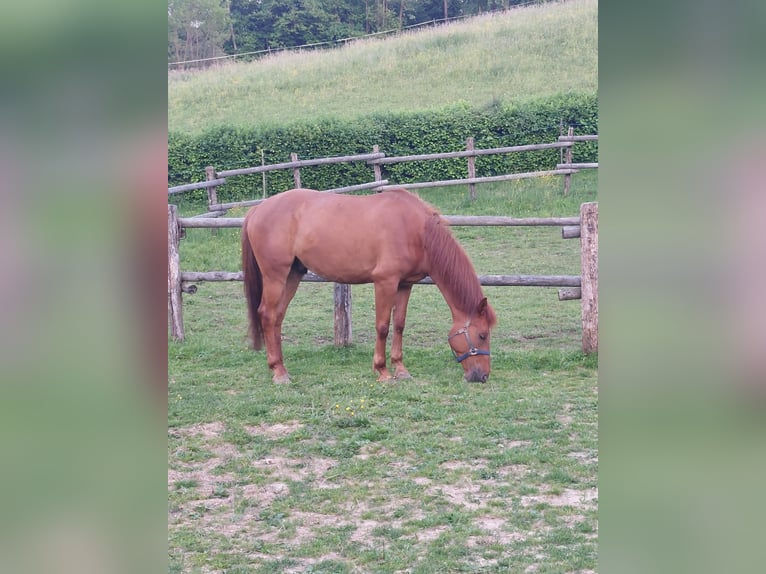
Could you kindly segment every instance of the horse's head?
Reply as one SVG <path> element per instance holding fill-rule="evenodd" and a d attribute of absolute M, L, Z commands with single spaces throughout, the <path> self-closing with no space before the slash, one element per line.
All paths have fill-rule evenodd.
<path fill-rule="evenodd" d="M 448 337 L 448 341 L 456 360 L 460 363 L 464 370 L 465 380 L 469 382 L 486 382 L 490 373 L 490 331 L 496 322 L 496 315 L 484 297 L 474 313 L 465 321 L 456 318 Z"/>

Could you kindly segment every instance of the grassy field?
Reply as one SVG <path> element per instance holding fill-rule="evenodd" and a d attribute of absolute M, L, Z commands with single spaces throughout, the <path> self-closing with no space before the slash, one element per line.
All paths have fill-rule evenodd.
<path fill-rule="evenodd" d="M 283 351 L 294 382 L 288 385 L 272 385 L 264 354 L 246 349 L 246 315 L 242 284 L 207 283 L 184 301 L 186 343 L 169 342 L 168 482 L 170 572 L 595 572 L 597 552 L 597 357 L 580 353 L 579 301 L 559 302 L 554 288 L 484 288 L 500 319 L 492 337 L 493 369 L 488 384 L 466 384 L 445 340 L 451 323 L 448 308 L 434 286 L 418 286 L 413 290 L 404 342 L 405 360 L 413 380 L 378 384 L 371 368 L 374 335 L 372 286 L 353 286 L 353 345 L 339 350 L 332 345 L 332 285 L 303 284 L 286 314 Z M 578 240 L 561 240 L 559 228 L 454 228 L 479 273 L 578 274 Z M 422 191 L 420 195 L 447 214 L 576 215 L 582 202 L 596 199 L 596 174 L 583 172 L 574 177 L 571 195 L 563 197 L 560 177 L 478 186 L 478 201 L 469 202 L 466 189 L 455 187 Z M 189 230 L 181 245 L 183 270 L 239 270 L 239 230 Z M 199 206 L 181 205 L 182 212 L 202 211 Z"/>
<path fill-rule="evenodd" d="M 597 0 L 568 0 L 564 2 L 514 9 L 503 14 L 487 15 L 431 29 L 418 30 L 395 37 L 360 40 L 341 48 L 326 51 L 282 53 L 249 63 L 232 63 L 201 71 L 171 72 L 168 77 L 168 129 L 191 134 L 222 125 L 238 127 L 279 126 L 318 118 L 355 119 L 377 113 L 433 110 L 461 104 L 477 107 L 515 102 L 568 92 L 593 93 L 597 92 Z"/>

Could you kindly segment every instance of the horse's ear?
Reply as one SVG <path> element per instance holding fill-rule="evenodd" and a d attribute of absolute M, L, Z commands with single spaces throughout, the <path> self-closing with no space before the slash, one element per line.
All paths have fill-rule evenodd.
<path fill-rule="evenodd" d="M 487 322 L 490 329 L 495 326 L 497 322 L 497 317 L 495 312 L 489 304 L 485 296 L 480 302 L 477 308 L 477 316 L 484 318 Z"/>

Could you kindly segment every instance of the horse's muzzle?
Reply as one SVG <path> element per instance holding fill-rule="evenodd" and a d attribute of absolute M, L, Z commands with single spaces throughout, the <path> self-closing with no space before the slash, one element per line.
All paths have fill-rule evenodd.
<path fill-rule="evenodd" d="M 465 374 L 465 380 L 468 382 L 477 382 L 484 383 L 488 380 L 489 374 L 488 372 L 485 372 L 477 368 L 473 368 Z"/>

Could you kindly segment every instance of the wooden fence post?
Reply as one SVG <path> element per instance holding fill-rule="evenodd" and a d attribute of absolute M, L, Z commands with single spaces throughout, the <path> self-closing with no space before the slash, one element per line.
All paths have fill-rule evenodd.
<path fill-rule="evenodd" d="M 381 166 L 378 162 L 373 164 L 374 176 L 374 181 L 379 182 L 377 181 L 382 181 L 382 171 Z M 373 145 L 372 153 L 374 154 L 379 153 L 379 144 Z M 380 190 L 377 191 L 380 192 Z"/>
<path fill-rule="evenodd" d="M 476 178 L 475 161 L 475 156 L 470 155 L 467 159 L 468 165 L 468 178 Z M 476 199 L 476 184 L 472 183 L 469 185 L 470 199 L 475 202 Z M 466 151 L 474 151 L 474 137 L 468 137 L 466 141 Z"/>
<path fill-rule="evenodd" d="M 334 283 L 334 343 L 336 347 L 347 346 L 351 344 L 352 338 L 351 299 L 351 286 L 347 284 Z"/>
<path fill-rule="evenodd" d="M 580 211 L 581 225 L 581 302 L 582 332 L 582 348 L 584 353 L 598 352 L 598 202 L 589 202 L 581 205 Z"/>
<path fill-rule="evenodd" d="M 262 173 L 262 199 L 267 199 L 267 185 L 266 172 L 265 169 Z M 261 149 L 261 166 L 265 166 L 265 153 L 263 149 Z"/>
<path fill-rule="evenodd" d="M 209 211 L 214 212 L 214 206 L 218 206 L 217 191 L 217 186 L 212 186 L 207 188 L 208 200 L 208 207 Z M 206 180 L 209 181 L 216 179 L 216 172 L 213 166 L 208 166 L 205 168 L 206 174 Z M 211 229 L 211 235 L 219 235 L 219 230 L 217 229 Z M 216 209 L 217 216 L 225 215 L 225 211 L 217 211 Z"/>
<path fill-rule="evenodd" d="M 185 337 L 184 332 L 182 309 L 182 286 L 179 251 L 180 229 L 177 214 L 177 206 L 170 204 L 168 208 L 168 315 L 171 337 L 177 341 L 183 342 Z"/>
<path fill-rule="evenodd" d="M 213 206 L 218 204 L 217 195 L 217 186 L 212 186 L 207 188 L 208 202 L 208 207 L 211 212 L 212 210 Z M 215 170 L 213 166 L 208 166 L 205 168 L 206 174 L 206 180 L 209 181 L 216 179 L 216 174 Z"/>
<path fill-rule="evenodd" d="M 565 163 L 569 164 L 573 163 L 573 150 L 574 144 L 572 141 L 572 145 L 566 148 L 565 155 Z M 571 174 L 565 174 L 564 177 L 564 196 L 568 195 L 571 187 Z M 571 138 L 574 134 L 573 133 L 573 128 L 571 125 L 568 129 L 567 136 Z"/>
<path fill-rule="evenodd" d="M 301 188 L 301 183 L 300 168 L 298 167 L 293 167 L 294 184 L 295 188 Z M 298 161 L 298 155 L 294 151 L 291 155 L 291 159 L 294 163 Z"/>

